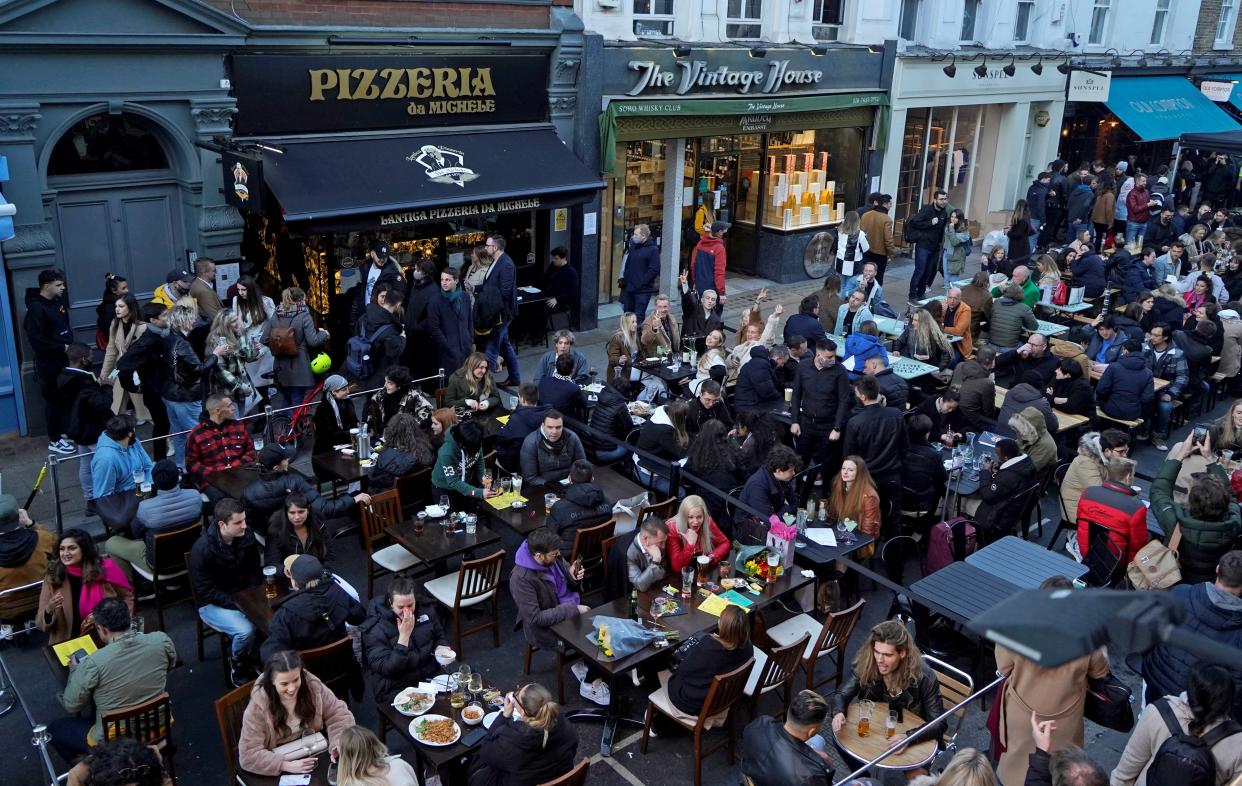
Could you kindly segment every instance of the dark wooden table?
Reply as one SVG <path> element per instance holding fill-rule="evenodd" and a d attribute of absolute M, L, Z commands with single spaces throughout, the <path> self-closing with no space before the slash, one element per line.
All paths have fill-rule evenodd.
<path fill-rule="evenodd" d="M 499 510 L 486 503 L 479 506 L 480 513 L 520 534 L 525 535 L 545 525 L 544 494 L 553 493 L 560 497 L 564 495 L 567 486 L 558 482 L 543 486 L 532 486 L 524 484 L 522 494 L 529 501 L 523 509 L 504 508 Z M 647 490 L 629 478 L 608 467 L 596 467 L 594 473 L 594 482 L 603 490 L 606 500 L 614 503 L 622 499 L 630 498 Z"/>
<path fill-rule="evenodd" d="M 832 565 L 836 560 L 845 557 L 874 542 L 875 538 L 857 529 L 852 534 L 853 538 L 850 543 L 840 543 L 840 536 L 837 532 L 838 544 L 835 548 L 821 545 L 804 537 L 799 537 L 795 548 L 794 557 L 795 565 L 816 569 L 825 569 Z M 822 528 L 808 525 L 809 531 Z"/>
<path fill-rule="evenodd" d="M 910 585 L 910 589 L 916 601 L 961 623 L 966 623 L 1021 590 L 1018 585 L 985 571 L 966 562 L 955 562 Z"/>
<path fill-rule="evenodd" d="M 240 500 L 244 489 L 252 482 L 258 479 L 262 468 L 259 464 L 236 468 L 217 473 L 211 477 L 208 483 L 232 499 Z"/>
<path fill-rule="evenodd" d="M 410 519 L 398 524 L 386 527 L 386 533 L 397 543 L 401 545 L 424 562 L 434 566 L 446 563 L 450 558 L 467 555 L 476 548 L 500 543 L 500 538 L 494 531 L 481 523 L 477 525 L 476 534 L 467 535 L 464 530 L 449 533 L 439 520 L 428 520 L 421 535 L 415 532 L 415 519 Z"/>
<path fill-rule="evenodd" d="M 1015 536 L 1006 536 L 966 557 L 966 563 L 1011 583 L 1022 589 L 1038 589 L 1042 581 L 1055 576 L 1063 576 L 1072 580 L 1086 575 L 1088 571 L 1086 566 L 1034 543 Z"/>
<path fill-rule="evenodd" d="M 611 687 L 617 678 L 649 660 L 666 655 L 674 646 L 658 649 L 650 645 L 622 658 L 603 656 L 586 636 L 594 631 L 592 620 L 598 616 L 627 618 L 629 614 L 629 597 L 624 597 L 604 604 L 578 616 L 554 625 L 552 631 L 571 648 L 580 653 L 586 662 L 600 670 Z M 613 700 L 607 708 L 582 710 L 570 714 L 571 720 L 592 720 L 604 723 L 601 741 L 601 755 L 610 755 L 617 724 L 624 723 L 641 727 L 642 720 L 621 715 L 618 690 L 612 691 Z M 688 601 L 678 600 L 689 605 L 687 613 L 671 617 L 660 617 L 659 624 L 680 632 L 682 641 L 697 633 L 713 631 L 719 623 L 719 617 L 699 610 L 697 594 Z M 738 590 L 754 603 L 751 609 L 760 609 L 814 581 L 813 577 L 804 577 L 799 570 L 786 571 L 775 583 L 765 585 L 760 596 Z M 650 620 L 650 605 L 657 592 L 639 593 L 639 618 Z M 680 578 L 669 577 L 658 586 L 679 584 Z"/>
<path fill-rule="evenodd" d="M 311 774 L 310 786 L 328 786 L 327 772 L 330 762 L 330 754 L 326 751 L 317 756 L 318 763 L 316 768 Z M 248 786 L 278 786 L 281 776 L 269 776 L 250 773 L 238 768 L 237 775 Z"/>
<path fill-rule="evenodd" d="M 696 364 L 683 362 L 677 371 L 672 370 L 666 362 L 648 364 L 644 360 L 634 365 L 641 373 L 658 378 L 668 383 L 670 387 L 679 385 L 683 382 L 695 376 L 697 372 Z"/>
<path fill-rule="evenodd" d="M 410 723 L 418 719 L 400 714 L 390 703 L 376 702 L 380 740 L 385 740 L 389 731 L 394 730 L 405 740 L 414 751 L 417 759 L 415 770 L 421 774 L 429 763 L 439 772 L 445 769 L 441 776 L 445 783 L 464 782 L 465 767 L 480 744 L 467 745 L 462 742 L 471 731 L 483 725 L 470 726 L 461 719 L 460 712 L 451 707 L 449 693 L 437 694 L 435 705 L 425 714 L 436 714 L 456 720 L 463 736 L 454 745 L 441 747 L 427 745 L 416 740 L 410 732 Z M 495 708 L 485 705 L 485 713 L 491 713 Z M 496 688 L 489 682 L 485 682 L 485 689 Z M 499 716 L 497 722 L 504 717 Z"/>
<path fill-rule="evenodd" d="M 258 585 L 232 594 L 234 602 L 246 617 L 265 638 L 268 634 L 268 629 L 274 613 L 272 605 L 275 599 L 267 599 L 264 590 L 264 585 Z M 282 572 L 278 572 L 276 580 L 277 593 L 277 599 L 289 593 L 290 587 L 288 580 Z"/>
<path fill-rule="evenodd" d="M 348 483 L 360 480 L 366 475 L 366 468 L 361 466 L 359 457 L 345 455 L 337 451 L 312 456 L 312 467 L 317 479 Z"/>

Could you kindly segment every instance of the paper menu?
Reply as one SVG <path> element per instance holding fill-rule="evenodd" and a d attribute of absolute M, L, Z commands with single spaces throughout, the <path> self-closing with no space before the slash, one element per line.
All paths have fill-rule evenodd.
<path fill-rule="evenodd" d="M 824 527 L 819 528 L 811 528 L 806 530 L 806 536 L 810 541 L 823 546 L 832 547 L 836 547 L 837 543 L 835 533 L 832 528 Z"/>
<path fill-rule="evenodd" d="M 95 652 L 99 649 L 90 635 L 85 635 L 80 637 L 59 643 L 52 647 L 59 661 L 62 666 L 68 666 L 70 658 L 74 652 L 80 649 L 84 650 L 88 655 Z"/>

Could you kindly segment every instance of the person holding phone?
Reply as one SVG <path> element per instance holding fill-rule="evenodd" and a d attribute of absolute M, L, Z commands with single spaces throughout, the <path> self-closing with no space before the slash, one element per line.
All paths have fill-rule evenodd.
<path fill-rule="evenodd" d="M 1197 426 L 1191 437 L 1173 448 L 1150 488 L 1151 511 L 1168 537 L 1179 527 L 1182 536 L 1178 554 L 1183 583 L 1188 585 L 1214 580 L 1218 560 L 1229 551 L 1242 529 L 1242 513 L 1235 499 L 1225 470 L 1221 468 L 1209 429 Z M 1202 456 L 1207 465 L 1207 472 L 1198 474 L 1191 482 L 1185 505 L 1178 503 L 1173 499 L 1173 489 L 1183 462 L 1194 455 Z"/>

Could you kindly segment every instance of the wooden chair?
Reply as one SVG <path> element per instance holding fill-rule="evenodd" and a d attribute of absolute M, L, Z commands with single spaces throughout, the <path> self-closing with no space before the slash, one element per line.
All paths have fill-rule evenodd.
<path fill-rule="evenodd" d="M 808 633 L 811 637 L 802 655 L 801 665 L 806 675 L 806 687 L 812 690 L 832 679 L 839 687 L 843 678 L 845 655 L 849 640 L 861 614 L 865 600 L 860 600 L 848 609 L 830 614 L 828 619 L 822 625 L 808 614 L 802 614 L 785 621 L 767 631 L 769 637 L 780 647 L 787 646 Z M 826 656 L 832 657 L 836 666 L 835 673 L 816 682 L 815 671 L 818 659 Z"/>
<path fill-rule="evenodd" d="M 0 591 L 0 623 L 13 625 L 13 636 L 26 634 L 35 629 L 32 623 L 37 612 L 43 581 L 39 580 L 24 585 L 13 587 Z M 24 627 L 15 623 L 31 620 L 29 627 Z"/>
<path fill-rule="evenodd" d="M 191 600 L 189 595 L 168 600 L 168 590 L 164 585 L 175 579 L 182 579 L 189 583 L 188 574 L 188 565 L 182 558 L 202 534 L 202 527 L 197 518 L 174 529 L 155 533 L 152 546 L 153 570 L 147 571 L 137 564 L 132 565 L 134 572 L 141 576 L 154 586 L 155 602 L 160 631 L 165 628 L 164 609 L 177 603 Z"/>
<path fill-rule="evenodd" d="M 564 670 L 566 665 L 578 659 L 576 656 L 568 656 L 562 650 L 555 650 L 555 664 L 557 680 L 557 695 L 559 703 L 565 704 L 564 683 Z M 531 675 L 531 663 L 533 654 L 540 649 L 527 642 L 525 646 L 524 665 L 524 675 Z"/>
<path fill-rule="evenodd" d="M 393 487 L 397 493 L 403 517 L 408 517 L 413 514 L 418 507 L 426 505 L 430 502 L 432 495 L 430 479 L 431 467 L 425 467 L 407 475 L 395 477 Z"/>
<path fill-rule="evenodd" d="M 389 540 L 384 527 L 402 522 L 401 502 L 397 489 L 390 489 L 371 496 L 371 504 L 360 507 L 360 517 L 365 545 L 370 558 L 368 562 L 368 596 L 374 596 L 374 580 L 377 575 L 396 574 L 420 564 L 420 560 L 399 544 L 379 546 Z"/>
<path fill-rule="evenodd" d="M 576 530 L 570 562 L 581 559 L 584 575 L 580 590 L 581 597 L 603 591 L 606 581 L 603 571 L 607 553 L 603 545 L 604 541 L 614 535 L 617 523 L 615 519 L 610 519 L 598 525 Z"/>
<path fill-rule="evenodd" d="M 220 643 L 222 662 L 226 683 L 230 683 L 230 669 L 229 665 L 230 653 L 230 643 L 227 636 L 222 632 L 208 626 L 197 612 L 202 605 L 198 599 L 194 587 L 193 581 L 190 581 L 191 597 L 196 610 L 194 615 L 196 630 L 197 655 L 200 662 L 204 661 L 204 642 L 213 632 Z M 190 553 L 186 552 L 183 557 L 188 573 L 190 561 Z"/>
<path fill-rule="evenodd" d="M 588 758 L 584 757 L 578 763 L 571 771 L 551 781 L 547 781 L 537 786 L 583 786 L 586 781 L 590 762 Z"/>
<path fill-rule="evenodd" d="M 753 657 L 735 670 L 714 677 L 708 691 L 702 710 L 693 724 L 678 718 L 663 686 L 649 696 L 644 722 L 641 750 L 646 755 L 651 724 L 657 710 L 694 734 L 694 785 L 702 785 L 702 758 L 722 747 L 726 748 L 728 765 L 732 766 L 734 762 L 735 737 L 731 717 L 726 720 L 724 740 L 705 750 L 704 741 L 707 731 L 704 727 L 707 719 L 731 709 L 741 698 L 754 662 Z"/>
<path fill-rule="evenodd" d="M 606 589 L 609 582 L 609 556 L 618 542 L 625 536 L 623 535 L 605 538 L 601 543 L 601 550 L 603 557 L 602 571 L 603 585 Z M 37 582 L 35 586 L 41 586 L 41 582 Z"/>
<path fill-rule="evenodd" d="M 639 527 L 646 519 L 648 515 L 655 516 L 662 522 L 672 517 L 675 513 L 680 502 L 676 497 L 672 497 L 661 502 L 640 506 L 636 520 L 636 527 Z"/>
<path fill-rule="evenodd" d="M 757 646 L 753 647 L 756 668 L 752 669 L 744 690 L 745 695 L 751 699 L 751 716 L 757 716 L 758 702 L 762 695 L 783 688 L 783 697 L 781 705 L 774 715 L 778 716 L 787 710 L 792 698 L 792 687 L 802 654 L 805 650 L 811 638 L 810 633 L 804 633 L 802 637 L 788 645 L 775 648 L 768 654 Z"/>
<path fill-rule="evenodd" d="M 923 661 L 935 671 L 944 707 L 950 707 L 963 701 L 974 693 L 974 682 L 970 675 L 938 659 L 925 655 Z M 953 751 L 958 748 L 956 740 L 966 713 L 965 706 L 954 713 L 954 720 L 944 745 L 945 751 Z"/>
<path fill-rule="evenodd" d="M 460 654 L 462 650 L 461 642 L 464 637 L 490 628 L 493 632 L 494 647 L 499 647 L 499 617 L 497 592 L 505 551 L 501 549 L 491 555 L 474 560 L 465 560 L 458 571 L 427 582 L 424 588 L 434 599 L 452 611 L 453 619 L 455 650 Z M 481 604 L 490 600 L 491 614 L 486 621 L 466 631 L 462 631 L 462 615 L 465 609 Z"/>
<path fill-rule="evenodd" d="M 238 773 L 238 742 L 241 735 L 244 712 L 249 702 L 254 680 L 242 686 L 234 689 L 215 701 L 215 709 L 223 751 L 230 782 L 235 782 L 241 786 L 248 786 Z"/>
<path fill-rule="evenodd" d="M 101 718 L 103 737 L 107 740 L 125 737 L 159 749 L 169 776 L 175 783 L 175 748 L 171 735 L 173 720 L 170 695 L 165 691 L 142 703 L 103 714 Z"/>
<path fill-rule="evenodd" d="M 338 640 L 319 647 L 298 651 L 305 669 L 316 675 L 342 700 L 348 702 L 351 678 L 356 674 L 359 667 L 353 656 L 352 640 L 348 635 Z"/>

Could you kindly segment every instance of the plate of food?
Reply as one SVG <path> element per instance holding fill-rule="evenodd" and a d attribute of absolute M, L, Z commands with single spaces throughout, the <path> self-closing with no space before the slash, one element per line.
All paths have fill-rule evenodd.
<path fill-rule="evenodd" d="M 477 704 L 470 704 L 463 708 L 461 712 L 461 717 L 466 724 L 472 726 L 478 725 L 482 720 L 485 714 L 483 707 Z"/>
<path fill-rule="evenodd" d="M 394 708 L 403 715 L 414 717 L 424 714 L 434 706 L 435 696 L 425 692 L 420 692 L 415 688 L 411 687 L 403 690 L 394 697 L 393 702 Z"/>
<path fill-rule="evenodd" d="M 461 730 L 457 723 L 451 719 L 441 715 L 428 714 L 411 721 L 409 729 L 411 737 L 423 744 L 435 747 L 446 747 L 454 744 L 461 738 Z"/>
<path fill-rule="evenodd" d="M 488 713 L 483 719 L 483 725 L 486 729 L 490 729 L 493 724 L 501 714 L 499 710 Z"/>

